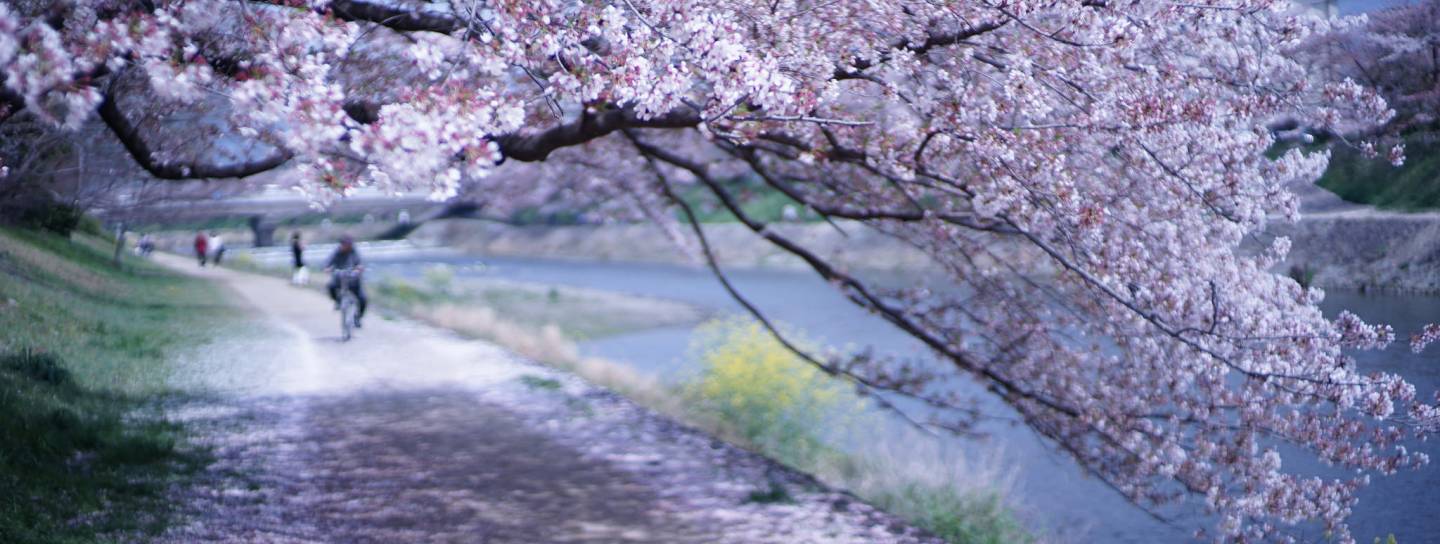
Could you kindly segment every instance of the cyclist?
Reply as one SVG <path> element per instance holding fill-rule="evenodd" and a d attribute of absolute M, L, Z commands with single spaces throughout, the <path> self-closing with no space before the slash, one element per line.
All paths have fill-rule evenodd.
<path fill-rule="evenodd" d="M 328 291 L 338 310 L 340 306 L 340 279 L 337 273 L 353 269 L 357 274 L 353 281 L 349 283 L 358 303 L 356 315 L 355 326 L 360 328 L 360 320 L 365 313 L 367 301 L 359 273 L 363 272 L 363 265 L 358 252 L 355 247 L 353 238 L 349 235 L 343 235 L 339 241 L 339 245 L 328 261 L 325 270 L 337 272 L 331 278 L 327 287 Z"/>

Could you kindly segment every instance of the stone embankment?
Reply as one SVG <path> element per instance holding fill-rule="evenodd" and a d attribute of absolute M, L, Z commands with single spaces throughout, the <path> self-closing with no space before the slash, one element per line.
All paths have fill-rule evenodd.
<path fill-rule="evenodd" d="M 1368 210 L 1342 212 L 1313 214 L 1292 225 L 1276 225 L 1269 228 L 1270 234 L 1290 237 L 1293 249 L 1284 268 L 1293 275 L 1313 274 L 1313 284 L 1323 288 L 1406 293 L 1440 293 L 1440 213 L 1409 214 Z"/>
<path fill-rule="evenodd" d="M 1309 195 L 1304 198 L 1306 212 L 1296 224 L 1273 223 L 1259 238 L 1264 242 L 1275 236 L 1288 236 L 1292 242 L 1291 256 L 1277 271 L 1308 276 L 1315 286 L 1332 289 L 1419 293 L 1440 293 L 1440 213 L 1405 213 L 1381 211 L 1342 202 L 1328 193 L 1324 196 Z M 445 220 L 425 225 L 409 238 L 425 245 L 442 245 L 481 255 L 682 264 L 700 264 L 691 239 L 676 245 L 658 226 L 647 224 L 553 227 L 517 227 L 472 220 Z M 894 272 L 926 272 L 934 265 L 919 251 L 877 231 L 853 222 L 842 222 L 834 226 L 821 223 L 776 225 L 771 228 L 835 263 L 852 268 Z M 805 269 L 805 262 L 762 240 L 739 224 L 706 225 L 707 237 L 723 265 L 727 267 Z"/>

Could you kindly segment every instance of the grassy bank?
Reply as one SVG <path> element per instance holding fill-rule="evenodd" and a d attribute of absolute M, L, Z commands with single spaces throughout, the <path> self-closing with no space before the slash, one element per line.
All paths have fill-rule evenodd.
<path fill-rule="evenodd" d="M 426 267 L 419 282 L 384 276 L 372 282 L 371 295 L 381 306 L 433 320 L 449 315 L 468 314 L 471 319 L 481 318 L 509 323 L 529 331 L 555 326 L 568 340 L 583 341 L 635 331 L 668 326 L 698 324 L 706 314 L 694 306 L 657 298 L 627 295 L 598 290 L 491 279 L 456 280 L 453 267 L 441 264 Z"/>
<path fill-rule="evenodd" d="M 1411 136 L 1406 139 L 1406 162 L 1399 168 L 1382 159 L 1366 159 L 1353 150 L 1339 146 L 1334 148 L 1331 165 L 1317 183 L 1348 201 L 1404 211 L 1420 211 L 1440 208 L 1440 140 L 1433 136 Z"/>
<path fill-rule="evenodd" d="M 73 240 L 46 233 L 0 229 L 0 414 L 0 519 L 0 543 L 102 542 L 124 534 L 150 534 L 164 527 L 170 515 L 163 491 L 182 480 L 201 460 L 177 449 L 183 430 L 160 418 L 154 400 L 166 392 L 171 360 L 179 350 L 209 336 L 203 332 L 234 315 L 204 282 L 173 275 L 147 263 L 130 261 L 122 270 L 111 266 L 108 241 L 77 234 Z"/>

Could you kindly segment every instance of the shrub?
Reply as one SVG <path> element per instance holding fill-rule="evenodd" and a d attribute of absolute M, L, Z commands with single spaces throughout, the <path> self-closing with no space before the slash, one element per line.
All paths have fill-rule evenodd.
<path fill-rule="evenodd" d="M 1301 288 L 1306 289 L 1310 288 L 1313 284 L 1316 273 L 1315 269 L 1307 265 L 1299 264 L 1294 264 L 1288 271 L 1288 276 L 1299 284 Z"/>
<path fill-rule="evenodd" d="M 388 302 L 404 306 L 413 306 L 425 304 L 433 301 L 434 297 L 428 293 L 402 280 L 391 277 L 385 277 L 375 283 L 375 293 Z"/>
<path fill-rule="evenodd" d="M 816 430 L 835 426 L 825 424 L 856 415 L 863 409 L 864 403 L 849 385 L 832 378 L 792 353 L 758 323 L 740 320 L 721 320 L 704 325 L 697 330 L 696 350 L 703 369 L 699 377 L 684 387 L 684 394 L 701 417 L 713 418 L 753 446 L 771 453 L 784 462 L 801 467 L 810 465 L 830 449 Z"/>
<path fill-rule="evenodd" d="M 426 267 L 423 271 L 423 278 L 425 283 L 432 292 L 445 294 L 449 292 L 453 284 L 454 276 L 454 271 L 450 266 L 443 264 L 437 264 Z"/>
<path fill-rule="evenodd" d="M 81 215 L 79 220 L 73 231 L 100 237 L 108 236 L 103 226 L 97 218 L 89 215 Z"/>
<path fill-rule="evenodd" d="M 872 499 L 881 507 L 908 519 L 934 533 L 948 542 L 971 544 L 1022 544 L 1035 540 L 1005 505 L 998 493 L 963 493 L 950 486 L 916 482 L 911 482 L 880 494 Z"/>
<path fill-rule="evenodd" d="M 563 384 L 554 379 L 527 374 L 519 377 L 520 381 L 526 386 L 532 389 L 541 390 L 559 390 Z"/>
<path fill-rule="evenodd" d="M 788 350 L 761 325 L 753 321 L 733 319 L 708 323 L 698 329 L 694 351 L 702 364 L 702 373 L 681 388 L 687 414 L 703 425 L 736 435 L 740 441 L 782 462 L 849 490 L 950 542 L 970 544 L 1030 543 L 1036 541 L 1004 500 L 1007 485 L 995 458 L 971 460 L 907 429 L 893 429 L 867 409 L 864 399 L 848 384 L 826 374 Z M 748 502 L 784 502 L 790 499 L 787 490 L 773 482 L 751 493 Z M 846 431 L 862 433 L 868 438 L 844 448 L 835 445 L 855 441 Z M 813 353 L 814 349 L 801 339 L 801 348 Z M 888 436 L 889 440 L 874 441 L 873 436 Z"/>
<path fill-rule="evenodd" d="M 18 213 L 18 224 L 26 228 L 49 231 L 64 236 L 68 236 L 80 226 L 84 217 L 83 213 L 80 209 L 64 204 L 46 201 L 35 203 L 21 207 Z"/>
<path fill-rule="evenodd" d="M 71 383 L 71 374 L 53 354 L 27 349 L 23 349 L 0 356 L 0 366 L 13 370 L 32 379 L 54 385 L 63 385 Z"/>

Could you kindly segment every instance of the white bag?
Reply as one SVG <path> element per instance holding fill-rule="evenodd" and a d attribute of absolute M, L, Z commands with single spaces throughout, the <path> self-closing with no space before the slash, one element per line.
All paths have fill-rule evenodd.
<path fill-rule="evenodd" d="M 295 271 L 292 277 L 292 284 L 301 286 L 309 284 L 309 272 L 307 267 L 302 266 Z"/>

